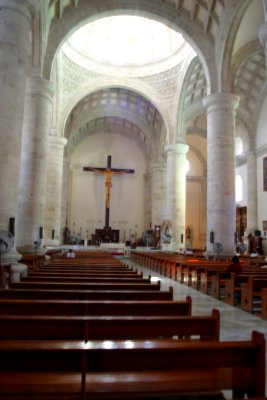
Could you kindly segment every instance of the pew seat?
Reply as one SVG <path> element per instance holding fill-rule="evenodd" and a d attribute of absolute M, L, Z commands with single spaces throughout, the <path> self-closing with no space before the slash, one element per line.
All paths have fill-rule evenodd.
<path fill-rule="evenodd" d="M 150 398 L 154 396 L 201 396 L 205 399 L 210 395 L 217 394 L 224 390 L 232 391 L 234 398 L 265 397 L 265 340 L 263 334 L 253 331 L 251 340 L 243 341 L 211 342 L 175 341 L 171 340 L 97 341 L 52 341 L 0 340 L 0 398 L 7 400 L 20 400 L 29 398 L 53 400 L 100 399 Z"/>
<path fill-rule="evenodd" d="M 158 315 L 165 316 L 191 315 L 192 305 L 192 300 L 190 296 L 186 296 L 185 300 L 165 300 L 160 301 L 152 300 L 153 301 L 140 300 L 133 301 L 127 300 L 121 301 L 95 300 L 53 300 L 49 299 L 45 300 L 39 299 L 0 299 L 0 315 L 57 315 L 66 316 L 79 315 L 83 316 L 106 315 L 127 315 L 131 316 L 138 315 L 147 315 L 154 316 Z"/>
<path fill-rule="evenodd" d="M 211 315 L 195 316 L 57 316 L 7 315 L 0 315 L 0 339 L 56 339 L 69 340 L 67 339 L 87 340 L 98 339 L 96 340 L 133 339 L 152 339 L 167 338 L 180 339 L 203 340 L 219 340 L 220 322 L 220 315 L 218 309 L 213 309 Z"/>
<path fill-rule="evenodd" d="M 168 290 L 152 290 L 154 291 L 142 290 L 137 291 L 136 289 L 129 290 L 67 290 L 30 288 L 18 289 L 20 288 L 4 289 L 0 290 L 0 299 L 43 299 L 84 300 L 145 300 L 149 301 L 160 300 L 173 300 L 173 289 L 171 286 Z"/>

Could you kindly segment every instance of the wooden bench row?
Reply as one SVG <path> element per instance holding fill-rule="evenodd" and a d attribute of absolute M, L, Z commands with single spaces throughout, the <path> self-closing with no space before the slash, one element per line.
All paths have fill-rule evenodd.
<path fill-rule="evenodd" d="M 191 300 L 186 299 L 190 307 L 190 316 L 156 315 L 154 296 L 163 293 L 173 293 L 171 288 L 167 292 L 160 291 L 160 284 L 130 282 L 122 284 L 117 282 L 101 283 L 81 283 L 81 277 L 76 277 L 70 262 L 68 266 L 72 278 L 78 280 L 73 283 L 68 282 L 70 275 L 37 276 L 37 283 L 28 279 L 18 285 L 14 284 L 10 289 L 0 291 L 0 397 L 8 400 L 32 398 L 36 400 L 104 399 L 115 398 L 163 396 L 201 396 L 206 399 L 210 395 L 222 395 L 221 390 L 233 390 L 234 398 L 244 398 L 245 395 L 263 397 L 265 390 L 265 343 L 263 335 L 255 331 L 250 341 L 236 342 L 219 342 L 219 314 L 217 310 L 212 310 L 212 315 L 195 317 L 191 315 Z M 135 316 L 127 314 L 135 306 L 129 300 L 132 296 L 143 296 Z M 117 303 L 107 305 L 98 300 L 113 295 L 119 296 Z M 21 315 L 19 310 L 23 311 L 23 305 L 28 309 L 29 315 Z M 125 315 L 103 315 L 107 310 Z M 161 310 L 166 312 L 165 300 L 160 303 Z M 91 315 L 92 302 L 98 315 Z M 82 297 L 81 305 L 77 305 L 79 301 L 77 295 Z M 7 315 L 7 307 L 14 313 Z M 38 307 L 44 313 L 38 316 Z M 99 264 L 97 268 L 102 271 L 104 267 Z M 6 307 L 5 311 L 1 316 L 1 309 Z M 84 314 L 75 314 L 78 310 Z M 53 307 L 55 314 L 50 314 Z M 66 312 L 68 304 L 70 312 Z M 144 315 L 145 307 L 148 315 Z M 63 278 L 64 282 L 57 282 Z"/>
<path fill-rule="evenodd" d="M 171 272 L 177 281 L 193 288 L 213 297 L 224 301 L 232 305 L 238 306 L 244 310 L 253 313 L 257 313 L 267 320 L 267 299 L 265 299 L 265 293 L 264 288 L 267 288 L 267 269 L 261 268 L 265 263 L 264 258 L 254 259 L 246 258 L 243 260 L 244 264 L 243 273 L 239 275 L 232 274 L 224 271 L 230 262 L 224 260 L 220 261 L 196 259 L 187 257 L 165 255 L 166 260 L 164 265 L 164 254 L 157 255 L 145 254 L 146 259 L 156 259 L 160 260 L 161 265 L 166 266 L 172 260 L 173 267 L 176 270 Z M 133 259 L 143 262 L 144 256 L 141 256 L 137 254 L 133 254 Z M 149 260 L 155 268 L 156 263 Z"/>
<path fill-rule="evenodd" d="M 72 282 L 56 282 L 50 281 L 40 280 L 35 282 L 26 281 L 16 282 L 11 283 L 10 288 L 13 289 L 24 289 L 28 290 L 35 289 L 43 289 L 52 290 L 52 289 L 60 291 L 63 290 L 98 291 L 150 291 L 160 291 L 160 281 L 153 283 L 145 281 L 141 281 L 126 283 L 119 281 L 112 282 L 106 281 L 101 283 L 95 282 L 88 283 Z"/>
<path fill-rule="evenodd" d="M 0 298 L 0 315 L 44 315 L 79 316 L 97 316 L 101 315 L 110 316 L 167 316 L 190 316 L 192 312 L 192 299 L 188 295 L 185 300 L 166 300 L 162 301 L 156 300 L 139 300 L 131 301 L 126 298 L 122 301 L 92 300 L 78 300 L 26 299 L 18 296 L 18 298 L 12 299 L 4 299 Z"/>
<path fill-rule="evenodd" d="M 233 398 L 256 397 L 265 397 L 265 342 L 263 334 L 255 331 L 249 341 L 205 342 L 162 340 L 88 341 L 18 340 L 0 340 L 0 398 L 8 400 L 32 398 L 40 400 L 49 399 L 57 400 L 92 399 L 124 399 L 129 397 L 142 398 L 157 396 L 197 396 L 206 400 L 209 395 L 220 394 L 222 390 L 233 390 Z"/>
<path fill-rule="evenodd" d="M 131 288 L 130 290 L 126 290 L 122 287 L 118 287 L 117 290 L 108 288 L 105 290 L 98 290 L 60 289 L 55 287 L 51 289 L 28 288 L 14 287 L 13 288 L 0 290 L 0 298 L 9 299 L 15 299 L 19 298 L 26 299 L 46 299 L 81 300 L 150 300 L 173 300 L 173 288 L 171 287 L 167 290 L 136 290 L 136 288 Z"/>
<path fill-rule="evenodd" d="M 48 315 L 41 316 L 35 315 L 0 315 L 0 339 L 32 339 L 37 340 L 44 339 L 48 340 L 52 339 L 73 340 L 115 340 L 122 339 L 126 340 L 141 339 L 158 339 L 163 338 L 205 340 L 214 341 L 219 339 L 220 318 L 218 310 L 213 309 L 211 315 L 207 316 L 104 316 L 64 316 L 58 315 L 54 316 Z"/>

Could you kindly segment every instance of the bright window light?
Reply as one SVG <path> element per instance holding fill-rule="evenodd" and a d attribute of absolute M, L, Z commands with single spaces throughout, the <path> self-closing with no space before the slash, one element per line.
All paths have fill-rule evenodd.
<path fill-rule="evenodd" d="M 187 164 L 185 164 L 186 174 L 190 171 L 190 164 L 188 160 L 186 159 L 185 163 Z"/>
<path fill-rule="evenodd" d="M 236 202 L 241 202 L 243 199 L 243 181 L 241 176 L 240 175 L 236 175 L 235 182 L 235 192 Z"/>
<path fill-rule="evenodd" d="M 242 141 L 241 137 L 236 137 L 235 142 L 235 152 L 236 156 L 241 155 L 243 152 L 243 139 Z"/>
<path fill-rule="evenodd" d="M 184 40 L 182 35 L 163 24 L 151 19 L 135 16 L 122 16 L 117 16 L 107 17 L 98 19 L 82 27 L 72 34 L 68 40 L 72 47 L 76 49 L 82 54 L 98 62 L 102 62 L 120 66 L 136 66 L 158 61 L 166 58 L 178 50 L 183 45 Z"/>

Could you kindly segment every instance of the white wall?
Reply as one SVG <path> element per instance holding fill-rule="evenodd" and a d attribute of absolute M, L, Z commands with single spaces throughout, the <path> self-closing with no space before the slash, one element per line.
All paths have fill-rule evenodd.
<path fill-rule="evenodd" d="M 258 204 L 258 227 L 262 232 L 262 222 L 267 220 L 267 191 L 263 191 L 263 158 L 267 156 L 267 98 L 265 98 L 261 111 L 258 123 L 258 126 L 256 138 L 256 150 L 259 154 L 257 161 L 257 182 L 258 188 L 257 192 Z"/>
<path fill-rule="evenodd" d="M 243 185 L 243 196 L 242 200 L 237 202 L 237 204 L 240 208 L 241 207 L 247 206 L 247 166 L 246 164 L 236 168 L 236 176 L 239 175 L 241 176 Z"/>
<path fill-rule="evenodd" d="M 191 232 L 190 241 L 187 240 L 186 245 L 187 247 L 196 248 L 204 248 L 206 239 L 205 235 L 206 229 L 206 221 L 207 220 L 203 221 L 202 211 L 203 207 L 203 194 L 202 196 L 203 185 L 201 182 L 195 181 L 187 181 L 186 194 L 186 226 L 189 226 Z"/>
<path fill-rule="evenodd" d="M 206 201 L 206 194 L 203 193 L 206 189 L 204 182 L 201 178 L 203 175 L 203 166 L 198 157 L 191 151 L 188 152 L 187 158 L 190 164 L 190 168 L 187 174 L 186 199 L 186 226 L 190 226 L 191 235 L 190 240 L 185 241 L 187 247 L 202 249 L 205 247 L 206 237 L 206 210 L 207 206 Z"/>
<path fill-rule="evenodd" d="M 267 151 L 264 156 L 258 157 L 257 163 L 257 167 L 258 175 L 257 173 L 258 190 L 257 194 L 258 198 L 258 227 L 262 232 L 263 228 L 262 225 L 263 221 L 267 221 L 267 191 L 263 191 L 263 158 L 267 156 Z"/>
<path fill-rule="evenodd" d="M 137 231 L 138 237 L 143 234 L 144 226 L 144 175 L 146 171 L 146 164 L 144 156 L 140 149 L 133 140 L 119 135 L 108 133 L 99 133 L 88 137 L 79 144 L 72 155 L 70 169 L 72 175 L 70 181 L 70 202 L 68 224 L 72 232 L 74 226 L 76 232 L 82 230 L 82 237 L 86 235 L 87 229 L 89 232 L 89 238 L 96 228 L 103 228 L 105 224 L 105 175 L 92 172 L 85 172 L 81 169 L 85 166 L 98 167 L 106 167 L 108 154 L 112 156 L 112 168 L 120 168 L 135 169 L 134 174 L 125 174 L 113 175 L 112 180 L 112 184 L 109 225 L 114 229 L 120 229 L 120 240 L 129 239 L 129 231 L 133 232 Z"/>

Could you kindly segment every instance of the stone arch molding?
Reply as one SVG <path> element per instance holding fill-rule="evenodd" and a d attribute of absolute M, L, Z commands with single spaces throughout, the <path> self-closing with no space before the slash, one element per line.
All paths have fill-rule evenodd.
<path fill-rule="evenodd" d="M 61 117 L 59 128 L 59 131 L 63 137 L 64 135 L 67 119 L 71 112 L 75 107 L 82 99 L 95 92 L 105 89 L 114 87 L 119 88 L 123 88 L 133 92 L 137 93 L 142 97 L 151 102 L 159 112 L 163 120 L 165 126 L 166 136 L 167 141 L 169 142 L 169 132 L 172 132 L 173 128 L 171 122 L 171 118 L 169 114 L 169 111 L 164 101 L 160 95 L 152 88 L 148 85 L 139 81 L 136 83 L 132 80 L 114 78 L 106 77 L 102 77 L 83 85 L 77 93 L 72 96 L 67 104 L 66 104 Z M 158 139 L 161 141 L 161 138 Z"/>
<path fill-rule="evenodd" d="M 214 37 L 211 37 L 211 32 L 207 32 L 207 26 L 196 19 L 190 18 L 190 12 L 181 5 L 176 5 L 177 1 L 170 1 L 160 2 L 153 0 L 135 0 L 133 11 L 132 0 L 121 0 L 119 5 L 117 1 L 101 2 L 97 0 L 93 0 L 89 2 L 86 0 L 81 0 L 72 7 L 71 12 L 63 12 L 52 19 L 47 34 L 47 45 L 44 58 L 43 72 L 46 79 L 49 79 L 54 58 L 61 46 L 70 34 L 87 22 L 93 21 L 97 18 L 110 15 L 127 13 L 130 15 L 137 15 L 152 18 L 182 33 L 185 38 L 195 51 L 201 61 L 206 77 L 208 94 L 216 89 L 216 71 L 214 49 Z M 204 19 L 204 14 L 209 12 L 209 8 L 204 0 L 201 11 Z M 199 8 L 195 3 L 192 7 Z M 195 15 L 193 9 L 192 15 Z"/>
<path fill-rule="evenodd" d="M 149 145 L 143 142 L 142 138 L 139 136 L 139 132 L 134 130 L 135 126 L 132 122 L 127 121 L 127 124 L 123 124 L 123 120 L 112 117 L 105 118 L 100 118 L 101 122 L 100 125 L 96 119 L 91 121 L 91 125 L 82 127 L 78 135 L 72 138 L 73 139 L 69 144 L 68 149 L 67 147 L 68 156 L 70 156 L 76 147 L 83 139 L 96 134 L 101 133 L 104 131 L 107 133 L 114 133 L 117 135 L 129 138 L 129 139 L 134 140 L 136 144 L 139 148 L 144 154 L 147 159 L 155 159 L 155 145 L 153 141 L 150 141 Z M 119 123 L 122 122 L 122 124 Z"/>

